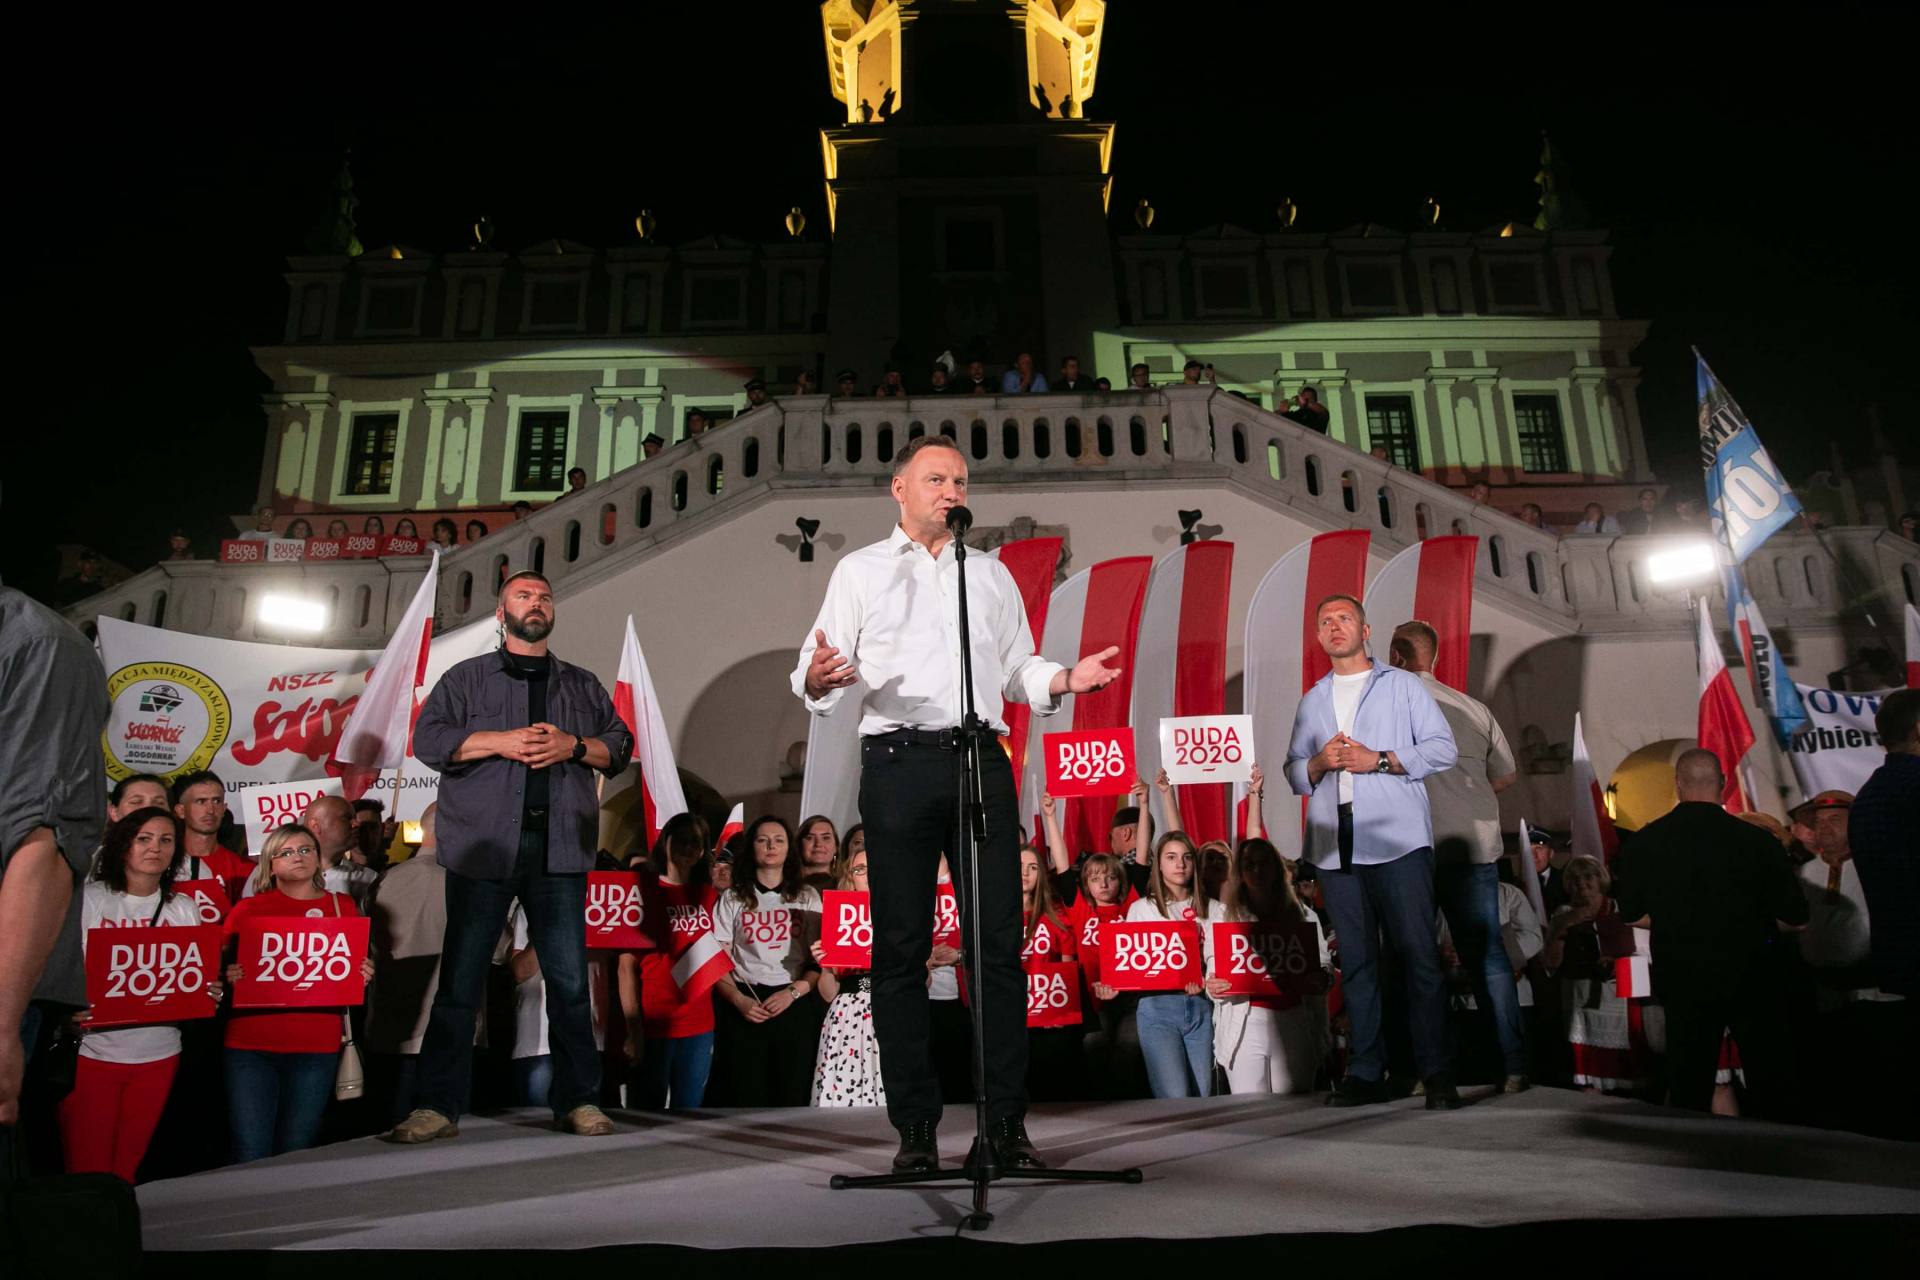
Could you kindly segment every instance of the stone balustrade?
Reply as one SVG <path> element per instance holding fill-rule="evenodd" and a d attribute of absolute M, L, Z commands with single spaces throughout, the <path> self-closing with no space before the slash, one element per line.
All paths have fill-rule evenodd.
<path fill-rule="evenodd" d="M 447 629 L 490 614 L 502 569 L 539 568 L 563 594 L 570 580 L 595 580 L 771 491 L 886 486 L 894 453 L 916 435 L 945 432 L 958 442 L 983 486 L 999 490 L 1080 482 L 1112 486 L 1138 481 L 1195 487 L 1221 484 L 1320 529 L 1366 527 L 1379 551 L 1395 551 L 1426 537 L 1457 533 L 1480 537 L 1477 590 L 1559 631 L 1597 633 L 1687 627 L 1687 590 L 1657 587 L 1646 579 L 1643 560 L 1671 537 L 1554 536 L 1228 394 L 1202 386 L 1096 396 L 1054 395 L 888 399 L 789 398 L 758 408 L 442 557 L 438 622 Z M 169 561 L 66 611 L 81 625 L 100 614 L 219 636 L 259 639 L 252 612 L 264 589 L 293 589 L 328 602 L 334 623 L 317 643 L 367 648 L 381 644 L 416 589 L 425 561 L 414 559 L 255 566 Z M 1806 532 L 1776 534 L 1747 563 L 1750 588 L 1775 625 L 1831 626 L 1868 607 L 1893 608 L 1920 595 L 1920 548 L 1882 529 L 1829 530 L 1823 547 Z"/>

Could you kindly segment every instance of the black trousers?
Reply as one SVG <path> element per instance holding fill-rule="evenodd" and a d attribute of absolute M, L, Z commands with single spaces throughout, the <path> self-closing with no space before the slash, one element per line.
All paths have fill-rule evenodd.
<path fill-rule="evenodd" d="M 804 1107 L 810 1104 L 826 1003 L 811 993 L 793 1002 L 778 1016 L 762 1024 L 750 1022 L 725 999 L 715 998 L 716 1031 L 710 1077 L 726 1107 Z M 744 984 L 762 1001 L 784 988 Z"/>
<path fill-rule="evenodd" d="M 1787 1020 L 1777 996 L 1751 977 L 1722 984 L 1671 984 L 1679 989 L 1662 995 L 1666 1021 L 1668 1081 L 1672 1106 L 1701 1111 L 1710 1110 L 1723 1033 L 1730 1030 L 1738 1047 L 1746 1084 L 1744 1113 L 1764 1118 L 1798 1122 L 1802 1117 L 1796 1052 L 1788 1034 Z"/>
<path fill-rule="evenodd" d="M 939 859 L 947 851 L 961 911 L 963 945 L 971 948 L 974 910 L 980 909 L 983 955 L 967 954 L 968 967 L 980 975 L 984 1007 L 986 1090 L 990 1119 L 1026 1113 L 1026 982 L 1021 959 L 1023 941 L 1018 866 L 1019 826 L 1011 768 L 1004 753 L 994 748 L 983 752 L 987 836 L 980 851 L 981 903 L 972 902 L 970 878 L 955 849 L 959 813 L 960 755 L 936 747 L 863 740 L 859 807 L 866 829 L 874 939 L 872 971 L 874 1018 L 890 1120 L 897 1126 L 941 1117 L 942 1103 L 939 1076 L 932 1058 L 926 962 L 930 956 Z"/>

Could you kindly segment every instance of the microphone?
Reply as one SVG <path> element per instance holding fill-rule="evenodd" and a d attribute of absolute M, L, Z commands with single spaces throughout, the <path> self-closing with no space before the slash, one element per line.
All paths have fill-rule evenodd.
<path fill-rule="evenodd" d="M 946 513 L 946 527 L 955 537 L 964 537 L 969 531 L 973 522 L 973 514 L 966 506 L 955 506 Z"/>

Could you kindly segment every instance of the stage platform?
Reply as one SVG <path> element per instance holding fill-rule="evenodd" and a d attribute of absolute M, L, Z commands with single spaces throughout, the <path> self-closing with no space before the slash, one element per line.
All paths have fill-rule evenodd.
<path fill-rule="evenodd" d="M 1231 1097 L 1036 1108 L 1029 1125 L 1038 1147 L 1059 1166 L 1095 1168 L 1141 1167 L 1143 1186 L 997 1183 L 991 1197 L 996 1219 L 981 1241 L 1095 1257 L 1123 1243 L 1145 1258 L 1159 1241 L 1193 1262 L 1203 1244 L 1332 1246 L 1366 1232 L 1434 1244 L 1447 1229 L 1509 1229 L 1558 1223 L 1554 1248 L 1573 1258 L 1638 1238 L 1719 1241 L 1736 1252 L 1789 1246 L 1796 1230 L 1822 1234 L 1838 1261 L 1852 1245 L 1911 1237 L 1920 1209 L 1920 1147 L 1839 1133 L 1694 1115 L 1567 1091 L 1539 1089 L 1513 1097 L 1473 1096 L 1459 1113 L 1427 1113 L 1417 1098 L 1382 1107 L 1335 1111 L 1314 1098 Z M 723 1269 L 729 1255 L 693 1251 L 848 1250 L 849 1257 L 955 1238 L 968 1199 L 965 1188 L 831 1191 L 831 1175 L 885 1170 L 896 1139 L 879 1111 L 708 1111 L 678 1118 L 617 1112 L 618 1135 L 587 1140 L 559 1134 L 535 1111 L 463 1120 L 461 1138 L 408 1149 L 366 1139 L 139 1188 L 150 1274 L 186 1274 L 248 1260 L 249 1274 L 373 1274 L 397 1253 L 433 1249 L 465 1255 L 462 1275 L 486 1274 L 518 1250 L 647 1250 L 667 1273 Z M 963 1155 L 972 1113 L 950 1110 L 941 1135 L 944 1156 Z"/>

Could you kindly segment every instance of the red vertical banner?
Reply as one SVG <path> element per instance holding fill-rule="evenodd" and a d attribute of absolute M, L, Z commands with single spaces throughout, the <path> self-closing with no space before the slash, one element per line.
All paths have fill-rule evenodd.
<path fill-rule="evenodd" d="M 1177 717 L 1222 715 L 1225 709 L 1226 643 L 1234 547 L 1230 542 L 1199 542 L 1186 547 L 1186 567 L 1180 601 L 1178 642 L 1172 714 Z M 1181 786 L 1178 790 L 1179 811 L 1191 837 L 1199 841 L 1228 839 L 1225 784 L 1210 783 Z"/>
<path fill-rule="evenodd" d="M 1478 538 L 1473 536 L 1449 536 L 1428 539 L 1422 544 L 1419 571 L 1415 588 L 1413 617 L 1429 623 L 1440 637 L 1434 669 L 1436 679 L 1464 694 L 1470 675 L 1471 622 Z"/>
<path fill-rule="evenodd" d="M 1152 562 L 1151 557 L 1127 557 L 1102 562 L 1091 567 L 1078 654 L 1082 657 L 1116 646 L 1121 650 L 1114 661 L 1121 671 L 1120 677 L 1103 689 L 1074 696 L 1073 728 L 1078 731 L 1121 727 L 1129 724 L 1140 618 Z M 1064 831 L 1069 851 L 1107 851 L 1112 816 L 1119 806 L 1117 799 L 1103 797 L 1078 800 L 1066 806 Z"/>
<path fill-rule="evenodd" d="M 1031 538 L 1004 544 L 993 553 L 1011 575 L 1021 595 L 1035 653 L 1040 652 L 1044 640 L 1050 603 L 1063 539 L 1058 538 Z M 1032 718 L 1031 709 L 1025 703 L 1010 703 L 1006 708 L 1008 731 L 1006 742 L 1016 788 L 1022 780 Z"/>

